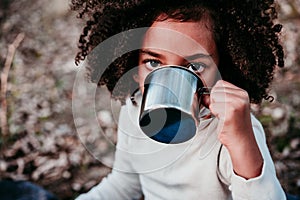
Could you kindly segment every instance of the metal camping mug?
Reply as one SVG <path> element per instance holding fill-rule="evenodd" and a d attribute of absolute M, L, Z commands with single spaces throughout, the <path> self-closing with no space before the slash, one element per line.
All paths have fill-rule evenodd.
<path fill-rule="evenodd" d="M 159 142 L 173 144 L 184 142 L 190 139 L 195 135 L 198 122 L 198 117 L 203 91 L 206 91 L 202 80 L 192 71 L 186 68 L 178 66 L 168 66 L 166 67 L 158 68 L 149 73 L 145 80 L 139 122 L 141 130 L 150 138 Z"/>

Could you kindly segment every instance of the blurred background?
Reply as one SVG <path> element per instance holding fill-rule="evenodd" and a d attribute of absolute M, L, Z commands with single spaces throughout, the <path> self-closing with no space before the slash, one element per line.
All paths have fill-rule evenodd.
<path fill-rule="evenodd" d="M 45 188 L 61 199 L 74 199 L 78 194 L 86 191 L 99 182 L 111 170 L 90 154 L 78 138 L 72 115 L 72 91 L 74 80 L 78 69 L 73 62 L 77 51 L 77 42 L 83 25 L 70 10 L 68 0 L 0 0 L 0 65 L 2 74 L 1 79 L 1 124 L 0 147 L 0 180 L 12 179 L 17 180 L 28 180 Z M 261 106 L 253 106 L 253 111 L 265 128 L 268 140 L 268 144 L 274 160 L 279 179 L 285 191 L 295 195 L 300 195 L 300 0 L 278 0 L 279 20 L 284 26 L 282 37 L 285 50 L 285 61 L 286 67 L 277 71 L 271 92 L 275 98 L 275 102 L 263 102 Z M 116 141 L 115 133 L 117 128 L 115 118 L 112 113 L 108 93 L 100 89 L 96 114 L 103 130 L 112 142 Z M 96 136 L 90 135 L 88 140 L 101 151 L 106 152 L 109 146 Z M 88 134 L 92 127 L 85 126 L 83 118 L 81 129 Z M 108 155 L 107 160 L 111 159 Z"/>

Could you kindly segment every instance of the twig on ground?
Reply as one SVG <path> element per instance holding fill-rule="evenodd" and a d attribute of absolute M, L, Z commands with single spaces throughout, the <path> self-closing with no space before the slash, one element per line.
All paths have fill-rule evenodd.
<path fill-rule="evenodd" d="M 7 102 L 6 98 L 7 88 L 8 74 L 13 61 L 13 60 L 16 50 L 20 44 L 23 40 L 25 36 L 25 34 L 23 33 L 19 33 L 13 42 L 13 43 L 8 46 L 8 50 L 6 59 L 3 70 L 2 69 L 1 76 L 1 112 L 0 110 L 1 126 L 2 136 L 4 137 L 8 135 L 7 115 Z"/>

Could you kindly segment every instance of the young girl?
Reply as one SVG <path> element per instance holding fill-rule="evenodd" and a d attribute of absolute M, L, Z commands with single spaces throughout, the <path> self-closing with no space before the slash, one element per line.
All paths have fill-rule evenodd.
<path fill-rule="evenodd" d="M 199 0 L 181 1 L 157 0 L 113 1 L 73 0 L 73 9 L 78 10 L 82 18 L 85 14 L 90 17 L 80 39 L 80 51 L 75 59 L 77 63 L 84 59 L 95 47 L 105 40 L 120 32 L 142 27 L 149 27 L 141 38 L 141 45 L 138 50 L 129 52 L 112 62 L 98 81 L 97 76 L 100 63 L 91 62 L 90 78 L 101 85 L 106 85 L 114 97 L 125 104 L 122 108 L 119 120 L 117 149 L 114 166 L 111 173 L 89 192 L 78 197 L 79 200 L 105 199 L 139 199 L 143 196 L 148 200 L 161 199 L 264 199 L 280 200 L 287 199 L 276 176 L 274 165 L 267 147 L 263 128 L 256 118 L 250 113 L 250 103 L 260 103 L 263 98 L 268 99 L 267 89 L 273 77 L 274 67 L 283 67 L 283 53 L 278 37 L 282 26 L 272 23 L 276 16 L 275 5 L 272 0 L 260 1 L 256 0 L 248 1 L 227 0 L 211 1 Z M 177 144 L 165 144 L 157 142 L 145 136 L 139 127 L 138 122 L 145 77 L 154 69 L 167 66 L 174 65 L 190 68 L 212 89 L 203 99 L 196 134 L 191 140 Z M 138 65 L 137 73 L 132 79 L 122 83 L 122 87 L 115 88 L 119 79 Z M 126 38 L 114 48 L 119 49 L 126 46 Z M 139 91 L 134 93 L 135 84 L 139 86 Z"/>

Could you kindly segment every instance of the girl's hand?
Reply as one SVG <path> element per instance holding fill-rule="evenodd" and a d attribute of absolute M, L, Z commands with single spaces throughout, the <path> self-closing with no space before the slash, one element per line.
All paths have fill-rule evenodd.
<path fill-rule="evenodd" d="M 250 112 L 250 103 L 248 93 L 244 90 L 226 81 L 219 80 L 211 90 L 209 108 L 213 114 L 219 119 L 218 129 L 217 127 L 219 141 L 229 150 L 235 173 L 247 179 L 260 175 L 263 163 L 263 159 L 258 146 L 256 142 L 252 126 Z"/>
<path fill-rule="evenodd" d="M 218 81 L 211 91 L 209 109 L 211 110 L 212 114 L 216 116 L 219 120 L 218 130 L 220 142 L 229 148 L 232 146 L 236 146 L 236 142 L 242 141 L 253 135 L 250 114 L 250 104 L 248 94 L 247 92 L 226 81 Z"/>

